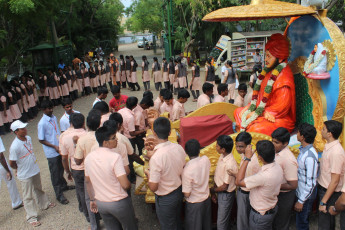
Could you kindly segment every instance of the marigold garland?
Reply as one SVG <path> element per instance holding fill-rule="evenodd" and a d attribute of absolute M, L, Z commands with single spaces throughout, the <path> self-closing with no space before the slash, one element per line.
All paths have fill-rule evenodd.
<path fill-rule="evenodd" d="M 287 64 L 285 63 L 281 63 L 273 70 L 269 80 L 268 81 L 266 87 L 265 86 L 263 97 L 258 107 L 256 107 L 258 96 L 261 86 L 261 84 L 266 75 L 269 71 L 269 69 L 268 68 L 264 68 L 260 75 L 259 75 L 255 85 L 254 86 L 253 91 L 254 89 L 253 94 L 250 106 L 249 106 L 248 110 L 243 113 L 242 118 L 241 127 L 241 131 L 244 131 L 247 126 L 261 115 L 262 115 L 265 109 L 266 104 L 268 101 L 269 96 L 272 91 L 273 86 L 277 78 L 281 71 L 285 68 Z M 247 120 L 247 116 L 254 111 L 254 112 Z"/>

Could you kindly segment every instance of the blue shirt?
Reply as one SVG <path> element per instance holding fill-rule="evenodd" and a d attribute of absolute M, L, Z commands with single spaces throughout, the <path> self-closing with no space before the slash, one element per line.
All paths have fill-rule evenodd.
<path fill-rule="evenodd" d="M 57 118 L 53 115 L 50 117 L 44 114 L 43 115 L 43 116 L 39 122 L 38 125 L 38 139 L 40 140 L 44 140 L 55 146 L 59 146 L 59 142 L 60 130 L 59 130 Z M 58 156 L 59 156 L 59 154 L 54 148 L 43 145 L 43 149 L 45 154 L 47 158 L 52 158 Z"/>
<path fill-rule="evenodd" d="M 59 64 L 58 66 L 58 70 L 59 68 L 64 69 L 65 65 L 64 62 L 63 64 Z"/>
<path fill-rule="evenodd" d="M 303 204 L 312 194 L 317 184 L 318 168 L 318 155 L 315 149 L 311 143 L 309 146 L 303 147 L 300 148 L 300 153 L 297 159 L 298 165 L 298 186 L 296 190 L 296 195 L 298 199 L 298 202 Z"/>

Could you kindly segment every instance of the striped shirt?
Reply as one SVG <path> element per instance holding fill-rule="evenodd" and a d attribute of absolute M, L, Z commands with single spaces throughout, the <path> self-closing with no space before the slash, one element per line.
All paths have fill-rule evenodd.
<path fill-rule="evenodd" d="M 298 199 L 298 202 L 303 204 L 311 195 L 313 191 L 317 184 L 318 168 L 318 155 L 315 149 L 311 143 L 309 146 L 303 147 L 300 148 L 300 153 L 297 159 L 298 167 L 298 186 L 296 191 L 296 195 Z"/>

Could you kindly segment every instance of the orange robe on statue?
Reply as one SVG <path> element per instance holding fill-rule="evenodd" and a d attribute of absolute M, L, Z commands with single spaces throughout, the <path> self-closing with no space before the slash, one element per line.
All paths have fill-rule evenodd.
<path fill-rule="evenodd" d="M 295 127 L 296 117 L 296 111 L 295 88 L 294 79 L 293 74 L 288 64 L 281 72 L 278 76 L 277 79 L 273 85 L 272 91 L 269 97 L 264 111 L 261 116 L 260 116 L 246 127 L 246 132 L 255 132 L 262 133 L 267 135 L 271 135 L 273 131 L 279 127 L 284 127 L 291 133 Z M 263 98 L 264 90 L 271 75 L 271 72 L 266 74 L 266 75 L 261 85 L 256 106 L 258 106 Z M 242 119 L 241 118 L 243 113 L 249 108 L 250 104 L 246 105 L 248 106 L 238 108 L 235 110 L 234 114 L 236 121 L 237 126 L 241 126 Z M 275 119 L 274 123 L 264 118 L 265 111 L 266 112 L 270 113 Z"/>

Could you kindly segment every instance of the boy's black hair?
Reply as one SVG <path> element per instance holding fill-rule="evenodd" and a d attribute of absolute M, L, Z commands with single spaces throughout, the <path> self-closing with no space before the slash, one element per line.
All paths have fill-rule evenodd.
<path fill-rule="evenodd" d="M 111 90 L 112 94 L 116 94 L 121 92 L 121 90 L 119 86 L 115 85 L 114 84 L 111 88 Z"/>
<path fill-rule="evenodd" d="M 99 110 L 102 114 L 110 113 L 109 112 L 109 108 L 108 104 L 104 101 L 100 101 L 94 105 L 93 109 Z"/>
<path fill-rule="evenodd" d="M 324 124 L 325 125 L 328 132 L 331 132 L 334 139 L 338 139 L 342 131 L 342 124 L 340 122 L 333 120 L 327 120 L 329 121 L 325 121 Z"/>
<path fill-rule="evenodd" d="M 190 93 L 185 89 L 180 89 L 178 92 L 178 99 L 181 98 L 185 98 L 183 99 L 187 98 L 190 98 Z"/>
<path fill-rule="evenodd" d="M 244 145 L 248 145 L 251 144 L 252 138 L 251 134 L 247 132 L 243 131 L 244 132 L 240 132 L 236 137 L 236 142 L 243 142 L 246 144 Z"/>
<path fill-rule="evenodd" d="M 232 138 L 230 136 L 224 135 L 222 135 L 217 138 L 217 144 L 221 147 L 219 148 L 224 148 L 227 153 L 231 153 L 234 144 Z"/>
<path fill-rule="evenodd" d="M 114 113 L 113 113 L 109 116 L 109 120 L 113 120 L 117 122 L 119 124 L 117 125 L 122 125 L 123 123 L 123 118 L 121 114 L 116 112 Z"/>
<path fill-rule="evenodd" d="M 138 103 L 138 98 L 133 96 L 129 97 L 128 96 L 126 103 L 126 107 L 129 109 L 133 109 Z"/>
<path fill-rule="evenodd" d="M 224 84 L 222 83 L 218 85 L 217 90 L 219 95 L 223 92 L 227 90 L 228 88 L 227 84 Z"/>
<path fill-rule="evenodd" d="M 103 146 L 103 142 L 106 141 L 110 140 L 110 136 L 116 133 L 116 130 L 114 130 L 107 126 L 103 126 L 103 127 L 98 128 L 95 133 L 96 139 L 99 144 L 100 148 L 101 147 Z"/>
<path fill-rule="evenodd" d="M 63 107 L 67 105 L 71 105 L 72 104 L 72 100 L 69 98 L 64 98 L 61 102 L 61 104 Z"/>
<path fill-rule="evenodd" d="M 168 119 L 164 117 L 159 117 L 154 121 L 153 128 L 154 132 L 155 132 L 159 139 L 168 139 L 171 129 L 171 125 L 169 119 Z"/>
<path fill-rule="evenodd" d="M 200 151 L 200 144 L 198 140 L 195 139 L 191 139 L 187 141 L 185 145 L 185 150 L 186 152 L 189 157 L 195 157 L 199 155 Z"/>
<path fill-rule="evenodd" d="M 261 156 L 266 163 L 271 163 L 274 161 L 275 157 L 275 150 L 274 146 L 272 142 L 267 140 L 261 140 L 257 142 L 256 147 L 257 152 L 259 156 Z"/>
<path fill-rule="evenodd" d="M 173 99 L 173 95 L 171 91 L 170 90 L 166 90 L 163 95 L 162 95 L 164 100 L 168 100 Z"/>
<path fill-rule="evenodd" d="M 290 140 L 290 135 L 289 131 L 285 128 L 284 127 L 280 127 L 273 131 L 273 133 L 271 135 L 272 138 L 276 139 L 280 142 L 284 143 L 288 143 Z"/>
<path fill-rule="evenodd" d="M 154 103 L 151 97 L 147 96 L 145 98 L 144 96 L 140 102 L 140 104 L 143 104 L 149 107 L 150 107 L 154 106 Z"/>
<path fill-rule="evenodd" d="M 212 90 L 213 92 L 213 84 L 206 82 L 205 82 L 202 87 L 203 94 L 204 93 L 208 92 L 206 91 L 211 91 Z"/>
<path fill-rule="evenodd" d="M 79 113 L 72 113 L 69 118 L 70 122 L 74 128 L 75 129 L 79 129 L 83 128 L 83 127 L 85 123 L 85 118 L 83 114 Z"/>
<path fill-rule="evenodd" d="M 41 103 L 40 107 L 44 110 L 48 108 L 53 108 L 54 106 L 53 102 L 49 100 L 43 100 Z"/>
<path fill-rule="evenodd" d="M 143 93 L 143 97 L 151 97 L 149 98 L 153 99 L 153 93 L 150 91 L 146 91 Z"/>
<path fill-rule="evenodd" d="M 247 85 L 245 83 L 241 83 L 240 85 L 239 83 L 238 90 L 238 91 L 242 90 L 247 91 Z"/>
<path fill-rule="evenodd" d="M 313 144 L 316 136 L 317 132 L 314 126 L 307 123 L 302 123 L 298 126 L 298 130 L 300 134 L 300 135 L 304 137 L 306 143 L 307 142 L 309 144 Z"/>
<path fill-rule="evenodd" d="M 108 127 L 112 130 L 116 130 L 114 131 L 117 132 L 119 125 L 118 127 L 118 123 L 114 120 L 108 120 L 104 122 L 103 125 L 103 126 L 107 126 Z"/>
<path fill-rule="evenodd" d="M 99 87 L 97 91 L 98 96 L 100 96 L 102 94 L 108 94 L 108 89 L 105 87 Z"/>
<path fill-rule="evenodd" d="M 101 112 L 98 110 L 92 109 L 89 113 L 87 119 L 87 127 L 92 131 L 96 131 L 98 127 L 99 129 L 101 118 Z"/>
<path fill-rule="evenodd" d="M 165 88 L 163 89 L 161 89 L 159 93 L 159 96 L 163 96 L 167 90 L 168 92 L 169 90 Z"/>

